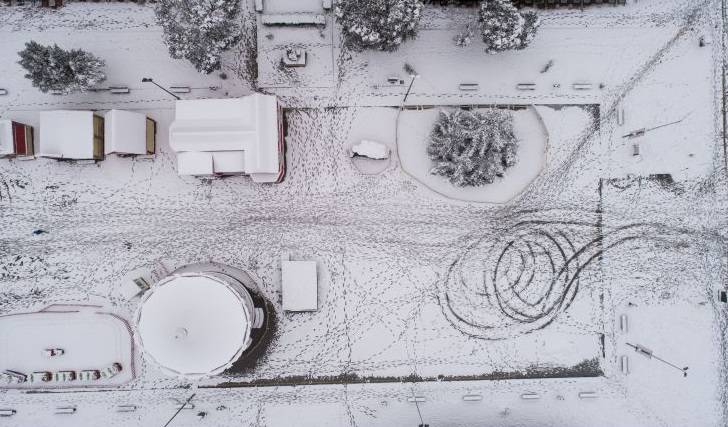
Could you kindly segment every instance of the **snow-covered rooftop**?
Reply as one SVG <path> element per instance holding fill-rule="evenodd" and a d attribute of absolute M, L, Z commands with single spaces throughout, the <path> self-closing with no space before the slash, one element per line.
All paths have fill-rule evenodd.
<path fill-rule="evenodd" d="M 40 156 L 68 159 L 94 159 L 93 111 L 88 111 L 55 110 L 57 111 L 40 111 Z"/>
<path fill-rule="evenodd" d="M 222 278 L 213 274 L 186 273 L 168 277 L 152 287 L 143 297 L 137 315 L 138 338 L 146 355 L 164 370 L 175 375 L 197 377 L 217 374 L 231 365 L 249 344 L 253 313 L 252 304 L 241 291 Z"/>
<path fill-rule="evenodd" d="M 318 309 L 317 298 L 317 270 L 315 261 L 292 261 L 284 260 L 282 263 L 282 287 L 283 309 L 287 311 L 314 311 Z"/>
<path fill-rule="evenodd" d="M 228 174 L 248 174 L 257 182 L 274 182 L 278 180 L 281 168 L 280 160 L 278 103 L 275 96 L 254 94 L 242 98 L 230 99 L 181 100 L 176 102 L 176 117 L 169 130 L 170 147 L 178 154 L 178 172 L 182 175 L 204 175 L 217 173 Z"/>
<path fill-rule="evenodd" d="M 105 154 L 117 153 L 128 154 L 147 154 L 146 141 L 146 115 L 128 111 L 114 109 L 107 112 L 104 116 L 105 121 L 104 128 L 104 136 Z"/>

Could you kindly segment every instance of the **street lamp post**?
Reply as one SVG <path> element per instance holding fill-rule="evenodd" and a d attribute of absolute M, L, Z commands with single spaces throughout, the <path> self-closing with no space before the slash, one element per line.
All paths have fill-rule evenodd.
<path fill-rule="evenodd" d="M 641 354 L 649 359 L 653 359 L 657 360 L 662 363 L 682 372 L 684 377 L 687 377 L 688 373 L 688 367 L 680 367 L 666 360 L 654 355 L 653 351 L 643 346 L 636 344 L 626 343 L 626 345 L 634 349 L 637 353 Z"/>
<path fill-rule="evenodd" d="M 143 79 L 142 77 L 142 82 L 148 82 L 153 84 L 161 89 L 165 92 L 174 97 L 175 99 L 180 100 L 181 98 L 171 92 L 155 82 L 154 82 L 152 78 L 144 77 Z"/>
<path fill-rule="evenodd" d="M 411 77 L 411 81 L 405 94 L 404 98 L 402 102 L 402 106 L 404 106 L 405 103 L 410 92 L 415 81 L 415 79 L 420 77 L 419 74 L 412 74 Z"/>

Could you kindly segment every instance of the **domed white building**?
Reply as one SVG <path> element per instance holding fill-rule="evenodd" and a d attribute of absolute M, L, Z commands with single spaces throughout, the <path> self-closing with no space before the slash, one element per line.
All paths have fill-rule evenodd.
<path fill-rule="evenodd" d="M 157 365 L 167 374 L 189 378 L 199 378 L 218 374 L 232 366 L 251 345 L 253 330 L 264 326 L 264 307 L 256 307 L 250 292 L 239 274 L 227 274 L 224 267 L 208 264 L 211 268 L 188 266 L 177 270 L 154 285 L 143 295 L 136 317 L 137 339 L 147 359 Z M 239 272 L 249 279 L 245 273 Z"/>

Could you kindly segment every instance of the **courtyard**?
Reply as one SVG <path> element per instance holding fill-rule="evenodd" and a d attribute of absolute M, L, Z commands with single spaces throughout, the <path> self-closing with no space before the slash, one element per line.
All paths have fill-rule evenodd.
<path fill-rule="evenodd" d="M 254 90 L 241 65 L 244 49 L 227 53 L 222 66 L 229 78 L 199 74 L 185 61 L 169 59 L 149 5 L 72 3 L 55 13 L 42 9 L 24 26 L 30 7 L 0 8 L 0 76 L 0 86 L 12 89 L 0 99 L 0 114 L 37 126 L 39 110 L 62 108 L 105 110 L 117 106 L 144 113 L 158 122 L 157 153 L 153 158 L 107 157 L 102 163 L 64 162 L 48 159 L 0 160 L 0 315 L 27 311 L 52 303 L 101 304 L 132 320 L 138 302 L 121 296 L 119 285 L 128 271 L 215 261 L 245 270 L 274 309 L 276 335 L 254 367 L 194 382 L 163 375 L 142 359 L 135 379 L 108 390 L 43 394 L 0 393 L 0 406 L 19 411 L 0 425 L 64 425 L 92 425 L 102 418 L 107 425 L 163 425 L 192 393 L 196 394 L 172 425 L 340 426 L 345 425 L 469 425 L 718 426 L 726 421 L 726 307 L 716 296 L 725 285 L 728 196 L 721 112 L 722 32 L 718 1 L 642 0 L 621 7 L 543 11 L 543 32 L 530 49 L 497 56 L 484 54 L 476 43 L 458 51 L 451 38 L 468 18 L 469 10 L 425 6 L 422 35 L 396 53 L 347 51 L 330 13 L 324 29 L 249 26 L 258 30 L 258 87 L 281 98 L 287 121 L 286 179 L 279 185 L 260 186 L 241 176 L 200 178 L 178 175 L 166 130 L 174 118 L 174 99 L 140 81 L 147 74 L 164 84 L 192 86 L 188 99 L 241 96 Z M 535 147 L 515 172 L 516 183 L 463 194 L 447 187 L 431 188 L 423 146 L 438 108 L 515 104 L 528 106 L 516 123 L 521 142 Z M 89 93 L 61 96 L 39 93 L 24 78 L 14 56 L 28 38 L 87 46 L 106 59 L 110 82 L 130 85 L 131 94 Z M 319 311 L 298 313 L 282 311 L 280 260 L 283 253 L 319 262 Z M 391 166 L 378 175 L 364 175 L 348 160 L 347 146 L 367 137 L 397 148 Z M 274 66 L 282 49 L 294 44 L 310 51 L 312 66 L 291 77 Z M 411 63 L 419 75 L 400 113 L 407 87 L 381 87 L 392 74 L 406 78 L 403 63 Z M 625 133 L 683 119 L 680 123 L 643 135 L 639 159 Z M 689 366 L 688 375 L 637 353 L 626 344 L 640 344 L 680 367 Z M 53 416 L 52 407 L 76 406 L 73 417 Z M 570 84 L 583 80 L 595 85 L 588 92 L 574 91 Z M 464 93 L 456 90 L 462 82 L 478 83 L 479 91 Z M 518 92 L 517 83 L 536 82 L 536 91 Z M 698 37 L 709 33 L 714 43 L 699 48 Z M 622 355 L 630 359 L 628 375 L 619 368 Z M 253 2 L 244 2 L 246 16 L 255 15 Z M 136 406 L 134 412 L 117 412 L 119 404 Z M 629 330 L 620 330 L 621 315 L 629 317 Z M 538 70 L 551 59 L 554 68 L 545 74 Z M 317 1 L 302 5 L 318 12 Z"/>

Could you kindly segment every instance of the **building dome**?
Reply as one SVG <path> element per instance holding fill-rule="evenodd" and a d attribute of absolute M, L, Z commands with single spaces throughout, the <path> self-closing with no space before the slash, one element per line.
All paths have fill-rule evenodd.
<path fill-rule="evenodd" d="M 212 271 L 194 272 L 189 271 L 170 275 L 158 282 L 143 296 L 137 314 L 138 340 L 147 358 L 159 366 L 168 374 L 192 378 L 196 378 L 218 374 L 231 366 L 251 344 L 251 330 L 263 324 L 263 310 L 255 308 L 251 295 L 242 283 L 230 275 Z"/>

